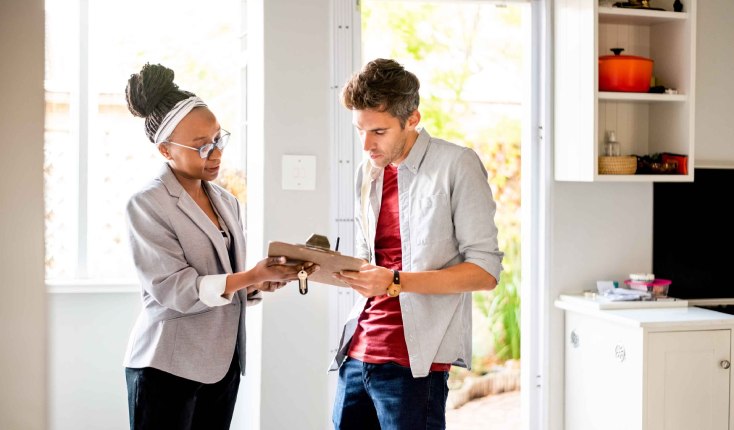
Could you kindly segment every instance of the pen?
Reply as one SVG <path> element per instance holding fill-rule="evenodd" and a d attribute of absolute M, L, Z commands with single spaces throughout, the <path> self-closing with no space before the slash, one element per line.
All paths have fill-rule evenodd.
<path fill-rule="evenodd" d="M 338 251 L 339 245 L 340 237 L 337 237 L 336 243 L 335 246 L 335 251 Z"/>

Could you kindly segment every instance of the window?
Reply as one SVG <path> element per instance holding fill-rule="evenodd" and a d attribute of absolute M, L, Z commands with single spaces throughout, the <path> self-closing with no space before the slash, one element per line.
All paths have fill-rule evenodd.
<path fill-rule="evenodd" d="M 191 0 L 173 3 L 132 0 L 126 2 L 77 0 L 46 0 L 46 131 L 45 135 L 46 279 L 56 281 L 131 279 L 135 276 L 127 241 L 124 211 L 128 198 L 156 175 L 164 160 L 144 134 L 143 118 L 133 117 L 127 109 L 124 92 L 127 79 L 147 62 L 163 64 L 176 72 L 175 82 L 183 89 L 196 93 L 206 101 L 224 128 L 233 132 L 219 179 L 244 202 L 244 164 L 245 132 L 242 83 L 244 74 L 241 0 L 224 0 L 213 7 Z"/>

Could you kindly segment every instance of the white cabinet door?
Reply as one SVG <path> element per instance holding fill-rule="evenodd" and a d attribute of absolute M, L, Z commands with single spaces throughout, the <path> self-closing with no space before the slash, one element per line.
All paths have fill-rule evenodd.
<path fill-rule="evenodd" d="M 646 398 L 646 430 L 729 430 L 730 384 L 730 370 L 726 364 L 730 361 L 730 330 L 711 330 L 703 331 L 650 333 L 648 344 Z"/>
<path fill-rule="evenodd" d="M 565 430 L 642 430 L 642 382 L 643 354 L 642 331 L 637 328 L 632 328 L 602 320 L 573 313 L 566 313 L 565 386 L 566 397 L 565 412 Z"/>

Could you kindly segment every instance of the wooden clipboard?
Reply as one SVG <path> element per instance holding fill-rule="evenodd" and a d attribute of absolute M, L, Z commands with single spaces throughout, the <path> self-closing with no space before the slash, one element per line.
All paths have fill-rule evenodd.
<path fill-rule="evenodd" d="M 301 244 L 291 244 L 283 242 L 271 241 L 268 247 L 268 257 L 280 256 L 284 256 L 288 259 L 287 264 L 297 264 L 303 262 L 313 262 L 319 265 L 320 269 L 307 278 L 311 281 L 343 287 L 348 287 L 346 284 L 334 278 L 332 274 L 343 270 L 358 271 L 361 266 L 368 262 L 362 259 L 343 255 L 338 252 L 314 247 Z"/>

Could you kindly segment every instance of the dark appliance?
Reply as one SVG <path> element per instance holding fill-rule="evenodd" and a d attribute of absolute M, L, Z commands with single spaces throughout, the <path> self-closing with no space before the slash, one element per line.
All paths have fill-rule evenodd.
<path fill-rule="evenodd" d="M 653 183 L 653 272 L 656 277 L 673 280 L 668 293 L 671 297 L 686 299 L 713 298 L 734 298 L 734 216 L 731 209 L 734 192 L 734 169 L 711 169 L 695 168 L 693 183 Z"/>

